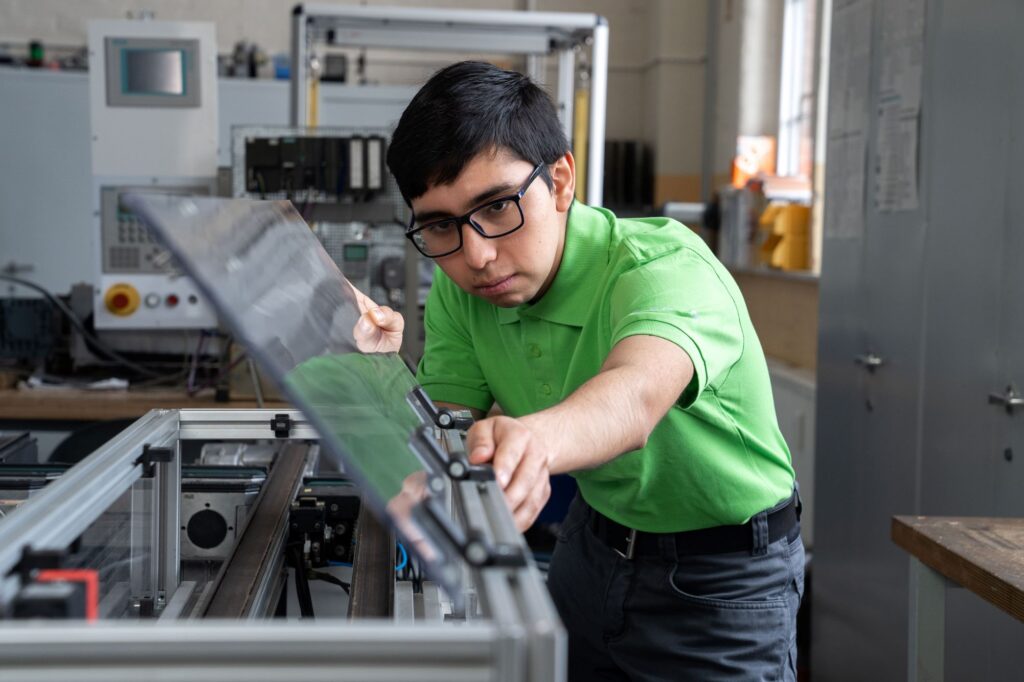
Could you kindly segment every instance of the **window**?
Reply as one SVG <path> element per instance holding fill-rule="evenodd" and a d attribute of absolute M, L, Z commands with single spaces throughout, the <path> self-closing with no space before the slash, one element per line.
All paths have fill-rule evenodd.
<path fill-rule="evenodd" d="M 780 177 L 801 177 L 810 179 L 813 171 L 813 153 L 815 86 L 816 0 L 785 0 L 783 24 L 783 37 L 778 149 L 776 172 Z"/>

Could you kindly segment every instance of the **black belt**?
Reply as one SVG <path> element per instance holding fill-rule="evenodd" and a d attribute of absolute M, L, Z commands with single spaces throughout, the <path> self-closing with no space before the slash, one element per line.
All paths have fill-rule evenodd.
<path fill-rule="evenodd" d="M 629 559 L 639 556 L 658 555 L 662 552 L 660 538 L 673 537 L 676 555 L 718 554 L 753 550 L 754 545 L 752 521 L 739 525 L 729 525 L 672 533 L 653 533 L 638 531 L 618 523 L 591 508 L 590 526 L 597 537 L 623 557 Z M 795 493 L 787 504 L 768 513 L 767 520 L 769 544 L 785 537 L 792 541 L 799 533 L 799 499 Z"/>

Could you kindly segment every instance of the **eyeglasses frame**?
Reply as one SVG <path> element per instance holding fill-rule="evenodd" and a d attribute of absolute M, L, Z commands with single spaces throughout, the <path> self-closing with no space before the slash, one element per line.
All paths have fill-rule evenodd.
<path fill-rule="evenodd" d="M 543 161 L 538 163 L 518 191 L 513 194 L 488 200 L 460 216 L 434 220 L 415 228 L 415 215 L 411 216 L 405 235 L 423 256 L 433 259 L 444 257 L 456 253 L 463 248 L 464 243 L 462 226 L 467 224 L 482 237 L 488 239 L 497 239 L 516 232 L 525 225 L 525 216 L 520 202 L 536 178 L 540 175 L 546 165 Z M 520 214 L 520 222 L 518 226 L 498 235 L 491 235 L 485 234 L 482 228 L 470 219 L 472 215 L 489 206 L 504 201 L 510 201 L 515 204 Z M 426 229 L 443 223 L 456 222 L 459 235 L 459 243 L 457 247 L 445 253 L 434 255 L 425 254 L 415 240 L 414 235 Z"/>

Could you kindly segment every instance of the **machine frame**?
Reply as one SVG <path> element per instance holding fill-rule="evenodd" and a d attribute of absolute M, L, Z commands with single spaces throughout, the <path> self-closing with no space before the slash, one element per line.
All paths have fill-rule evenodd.
<path fill-rule="evenodd" d="M 189 440 L 256 440 L 282 438 L 281 422 L 289 424 L 284 440 L 315 441 L 319 437 L 300 412 L 293 410 L 183 410 L 153 410 L 0 521 L 0 604 L 6 604 L 20 589 L 18 566 L 27 551 L 63 550 L 153 466 L 154 493 L 147 516 L 157 555 L 150 563 L 161 615 L 151 621 L 53 622 L 0 622 L 0 673 L 13 679 L 66 680 L 70 675 L 107 680 L 139 680 L 158 669 L 162 680 L 196 680 L 232 678 L 257 680 L 306 679 L 406 679 L 412 669 L 423 680 L 562 681 L 565 673 L 565 635 L 540 574 L 531 560 L 522 565 L 459 566 L 467 575 L 467 611 L 480 610 L 459 623 L 446 622 L 438 608 L 428 609 L 422 618 L 413 619 L 407 593 L 395 601 L 395 620 L 321 621 L 314 624 L 264 620 L 177 621 L 178 590 L 191 590 L 194 585 L 180 582 L 180 443 Z M 498 485 L 492 480 L 451 481 L 454 517 L 494 545 L 523 545 Z M 146 462 L 145 453 L 170 448 L 170 461 Z M 458 447 L 458 433 L 446 430 L 444 438 L 448 447 Z"/>
<path fill-rule="evenodd" d="M 557 54 L 558 62 L 556 104 L 567 139 L 572 143 L 576 50 L 589 43 L 591 49 L 591 69 L 586 190 L 587 204 L 602 205 L 608 59 L 608 22 L 603 16 L 587 13 L 349 6 L 302 2 L 294 7 L 292 17 L 291 123 L 296 126 L 317 123 L 310 113 L 315 110 L 310 87 L 317 75 L 311 66 L 317 44 L 329 40 L 333 46 L 363 47 L 431 51 L 450 51 L 454 45 L 468 52 L 501 53 L 534 56 Z"/>

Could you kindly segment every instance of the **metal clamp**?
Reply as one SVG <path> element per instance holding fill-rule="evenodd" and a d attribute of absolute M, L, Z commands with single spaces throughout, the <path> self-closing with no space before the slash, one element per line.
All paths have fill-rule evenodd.
<path fill-rule="evenodd" d="M 275 415 L 270 421 L 270 429 L 273 431 L 276 438 L 286 439 L 289 438 L 292 426 L 291 415 L 280 413 Z"/>
<path fill-rule="evenodd" d="M 143 452 L 135 463 L 143 465 L 143 478 L 152 478 L 154 475 L 156 463 L 167 463 L 172 461 L 174 456 L 174 450 L 169 447 L 153 447 L 146 443 L 143 447 Z"/>
<path fill-rule="evenodd" d="M 435 420 L 436 425 L 440 428 L 444 429 L 467 430 L 475 423 L 472 417 L 467 418 L 458 416 L 455 412 L 447 408 L 442 408 L 438 410 Z"/>

